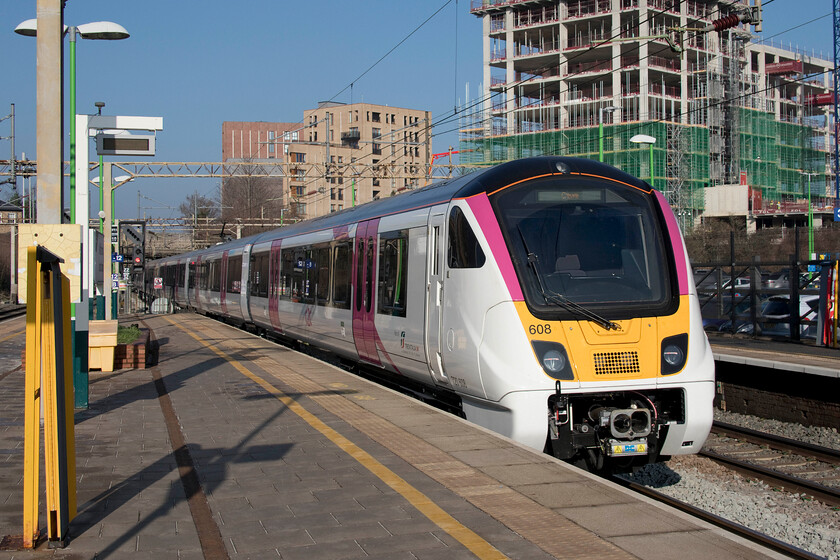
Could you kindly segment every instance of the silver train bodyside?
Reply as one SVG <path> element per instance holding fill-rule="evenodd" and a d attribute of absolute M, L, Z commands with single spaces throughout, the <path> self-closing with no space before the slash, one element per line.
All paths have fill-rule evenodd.
<path fill-rule="evenodd" d="M 241 325 L 322 348 L 399 381 L 406 380 L 455 397 L 466 418 L 520 442 L 595 470 L 623 463 L 627 469 L 674 455 L 699 452 L 711 426 L 714 385 L 713 357 L 703 330 L 699 307 L 682 238 L 669 207 L 648 185 L 612 168 L 587 160 L 546 157 L 515 161 L 426 188 L 269 232 L 146 264 L 147 288 L 156 297 Z M 502 231 L 497 193 L 512 185 L 538 183 L 547 177 L 562 181 L 598 181 L 646 192 L 661 227 L 662 265 L 669 267 L 670 297 L 657 316 L 628 310 L 617 313 L 618 334 L 592 324 L 589 319 L 542 313 L 525 292 L 530 267 L 510 246 L 518 241 L 511 231 Z M 617 355 L 629 354 L 628 348 L 637 354 L 637 374 L 597 375 L 590 370 L 590 355 Z M 541 349 L 558 343 L 569 368 L 563 375 L 553 374 Z M 683 353 L 679 371 L 666 373 L 665 350 Z M 582 332 L 559 339 L 556 330 Z M 162 279 L 163 288 L 154 290 L 154 278 Z M 666 342 L 679 339 L 677 351 Z"/>

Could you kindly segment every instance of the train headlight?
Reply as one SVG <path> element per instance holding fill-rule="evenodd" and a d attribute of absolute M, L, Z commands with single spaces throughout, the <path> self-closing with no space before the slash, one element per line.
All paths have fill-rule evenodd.
<path fill-rule="evenodd" d="M 662 353 L 661 368 L 662 375 L 667 375 L 676 373 L 682 370 L 685 365 L 687 356 L 688 338 L 688 334 L 681 334 L 663 339 L 661 346 Z"/>
<path fill-rule="evenodd" d="M 562 380 L 574 380 L 574 374 L 565 349 L 561 344 L 553 342 L 541 341 L 532 341 L 532 345 L 537 358 L 546 374 L 555 379 Z"/>

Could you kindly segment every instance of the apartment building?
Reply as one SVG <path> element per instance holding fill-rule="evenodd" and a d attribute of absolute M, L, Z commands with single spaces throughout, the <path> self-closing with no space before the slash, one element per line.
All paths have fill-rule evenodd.
<path fill-rule="evenodd" d="M 424 185 L 431 156 L 430 112 L 426 111 L 363 103 L 346 104 L 333 102 L 321 102 L 316 109 L 305 110 L 301 123 L 223 122 L 223 161 L 282 162 L 285 177 L 265 178 L 261 186 L 270 185 L 273 206 L 297 218 L 311 218 L 337 211 Z"/>
<path fill-rule="evenodd" d="M 702 217 L 707 199 L 706 186 L 743 185 L 748 218 L 767 225 L 785 216 L 781 208 L 800 208 L 810 186 L 814 203 L 823 206 L 832 193 L 834 181 L 831 160 L 834 142 L 832 62 L 804 51 L 761 43 L 751 25 L 741 24 L 719 31 L 701 31 L 705 26 L 749 8 L 750 2 L 731 0 L 472 0 L 471 13 L 482 19 L 483 61 L 483 108 L 462 120 L 461 140 L 462 160 L 482 165 L 536 154 L 563 154 L 599 159 L 649 181 L 666 195 L 686 228 Z M 630 142 L 639 133 L 655 138 L 654 145 Z"/>

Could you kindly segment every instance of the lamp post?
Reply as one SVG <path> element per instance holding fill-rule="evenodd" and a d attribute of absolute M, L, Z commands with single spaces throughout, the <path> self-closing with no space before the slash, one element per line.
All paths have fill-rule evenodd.
<path fill-rule="evenodd" d="M 653 147 L 656 142 L 656 138 L 648 135 L 638 134 L 630 138 L 630 142 L 635 144 L 648 145 L 649 149 L 650 167 L 649 166 L 650 183 L 652 187 L 654 179 L 653 160 Z"/>
<path fill-rule="evenodd" d="M 76 89 L 76 62 L 75 47 L 77 34 L 84 39 L 97 40 L 118 40 L 128 38 L 129 34 L 122 26 L 114 22 L 100 21 L 74 26 L 64 26 L 64 33 L 69 36 L 69 69 L 70 103 L 69 107 L 70 117 L 70 208 L 71 222 L 75 224 L 75 199 L 76 177 L 75 165 Z M 23 21 L 15 28 L 15 32 L 24 36 L 37 36 L 37 19 L 31 19 Z"/>
<path fill-rule="evenodd" d="M 813 225 L 813 214 L 811 198 L 811 176 L 819 174 L 814 172 L 800 172 L 804 175 L 808 175 L 808 193 L 807 197 L 808 205 L 807 217 L 808 229 L 808 247 L 809 259 L 814 258 L 814 248 Z"/>
<path fill-rule="evenodd" d="M 115 23 L 102 21 L 89 23 L 78 26 L 64 26 L 63 32 L 70 35 L 70 108 L 70 201 L 71 223 L 77 223 L 76 210 L 76 110 L 75 104 L 76 90 L 75 45 L 76 33 L 85 39 L 98 40 L 116 40 L 128 38 L 129 34 L 123 27 Z M 88 291 L 82 285 L 80 294 L 71 296 L 72 359 L 73 367 L 75 406 L 81 408 L 88 408 L 88 322 L 89 304 Z M 87 243 L 88 231 L 88 213 L 86 208 L 78 220 L 82 226 L 82 268 L 86 267 L 90 256 Z M 38 19 L 30 19 L 20 23 L 15 29 L 15 33 L 25 36 L 36 37 Z M 62 200 L 62 190 L 60 174 L 58 180 L 58 200 Z M 61 222 L 62 204 L 59 203 L 57 224 Z M 77 306 L 72 300 L 78 300 L 83 311 L 77 314 Z M 83 192 L 86 200 L 88 187 L 86 183 Z M 39 18 L 42 6 L 39 1 Z M 51 29 L 44 28 L 46 35 Z M 57 103 L 61 106 L 63 99 Z M 39 149 L 39 160 L 42 155 Z"/>
<path fill-rule="evenodd" d="M 602 162 L 604 161 L 604 147 L 603 122 L 603 118 L 604 112 L 611 113 L 621 108 L 611 105 L 606 107 L 601 107 L 599 110 L 599 161 Z"/>

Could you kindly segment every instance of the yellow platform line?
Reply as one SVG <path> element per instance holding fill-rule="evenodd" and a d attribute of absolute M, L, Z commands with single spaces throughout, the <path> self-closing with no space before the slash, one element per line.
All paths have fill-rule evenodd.
<path fill-rule="evenodd" d="M 18 331 L 11 334 L 3 338 L 0 338 L 0 342 L 4 342 L 5 341 L 16 337 L 25 333 L 25 328 L 24 330 Z"/>
<path fill-rule="evenodd" d="M 326 437 L 333 443 L 401 495 L 414 507 L 434 523 L 457 540 L 480 559 L 503 559 L 507 557 L 481 537 L 459 522 L 425 495 L 378 461 L 368 453 L 341 435 L 283 392 L 252 372 L 239 361 L 231 357 L 225 352 L 169 318 L 163 317 L 170 323 L 176 326 L 230 364 L 241 373 L 259 385 L 307 423 Z"/>

